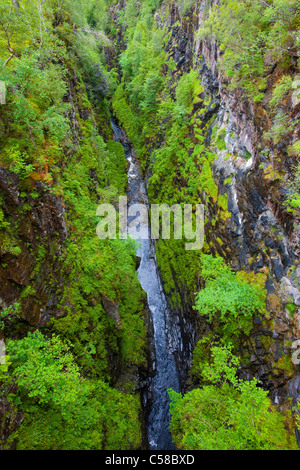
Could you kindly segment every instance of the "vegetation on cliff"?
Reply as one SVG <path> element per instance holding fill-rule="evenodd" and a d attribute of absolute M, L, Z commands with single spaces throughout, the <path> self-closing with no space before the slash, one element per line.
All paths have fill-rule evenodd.
<path fill-rule="evenodd" d="M 226 245 L 226 230 L 230 217 L 227 194 L 214 177 L 214 163 L 223 151 L 230 158 L 227 142 L 233 137 L 225 128 L 219 128 L 218 105 L 210 87 L 202 87 L 194 56 L 189 59 L 176 53 L 185 39 L 186 51 L 193 41 L 181 30 L 190 31 L 190 37 L 196 32 L 197 15 L 205 19 L 193 39 L 204 41 L 209 57 L 217 56 L 226 95 L 238 89 L 240 99 L 251 107 L 263 101 L 271 123 L 258 147 L 265 159 L 270 157 L 274 176 L 275 172 L 271 149 L 286 138 L 296 142 L 288 150 L 297 159 L 297 120 L 295 124 L 282 108 L 282 103 L 290 102 L 299 71 L 297 52 L 299 48 L 299 1 L 235 2 L 225 0 L 218 2 L 202 2 L 200 10 L 190 2 L 128 2 L 124 14 L 117 16 L 115 25 L 122 33 L 126 47 L 119 57 L 121 68 L 121 80 L 113 96 L 114 112 L 134 143 L 143 165 L 150 175 L 148 186 L 150 202 L 171 204 L 178 203 L 204 204 L 206 213 L 205 242 L 202 254 L 186 252 L 181 240 L 159 240 L 156 246 L 159 266 L 171 306 L 178 311 L 192 304 L 206 323 L 206 332 L 195 348 L 192 374 L 194 387 L 203 383 L 202 371 L 205 361 L 211 361 L 214 347 L 220 340 L 224 347 L 231 346 L 237 356 L 242 356 L 243 367 L 250 364 L 251 336 L 255 322 L 266 324 L 268 317 L 265 284 L 267 277 L 264 272 L 256 274 L 244 271 L 233 272 L 225 263 L 230 263 L 230 251 Z M 296 442 L 286 434 L 280 415 L 271 405 L 267 395 L 255 381 L 240 383 L 239 387 L 214 385 L 189 391 L 183 398 L 171 392 L 173 400 L 171 428 L 176 444 L 184 449 L 215 448 L 293 448 Z M 289 184 L 290 191 L 282 205 L 297 215 L 299 195 L 297 170 Z M 275 84 L 270 77 L 272 65 L 279 70 Z M 205 62 L 202 70 L 205 75 L 212 64 Z M 245 150 L 243 158 L 248 161 L 252 155 Z M 230 402 L 240 404 L 237 408 L 229 406 Z M 252 435 L 255 429 L 262 438 Z M 207 86 L 208 77 L 204 75 L 203 81 Z M 232 177 L 223 182 L 231 185 Z M 279 431 L 272 437 L 274 427 Z M 214 52 L 214 40 L 218 53 Z M 216 228 L 219 236 L 214 238 Z"/>
<path fill-rule="evenodd" d="M 7 346 L 7 363 L 0 366 L 0 385 L 5 410 L 19 419 L 17 429 L 14 422 L 6 423 L 4 449 L 137 449 L 142 447 L 142 410 L 138 388 L 138 372 L 147 370 L 147 322 L 144 296 L 136 275 L 135 243 L 129 240 L 99 240 L 96 236 L 96 207 L 101 202 L 117 204 L 119 196 L 126 194 L 126 162 L 123 147 L 113 139 L 110 123 L 111 108 L 134 147 L 147 179 L 150 204 L 203 204 L 205 209 L 205 243 L 202 251 L 185 251 L 185 240 L 158 240 L 156 245 L 158 265 L 170 305 L 178 313 L 193 312 L 201 331 L 196 331 L 189 391 L 182 395 L 170 390 L 172 419 L 170 429 L 178 449 L 296 449 L 290 403 L 282 414 L 271 401 L 266 386 L 256 379 L 246 380 L 243 374 L 249 368 L 258 335 L 256 324 L 265 326 L 268 355 L 276 326 L 265 285 L 270 268 L 263 265 L 254 273 L 249 259 L 243 267 L 232 264 L 229 231 L 238 237 L 236 221 L 228 196 L 235 174 L 216 180 L 216 160 L 230 160 L 229 143 L 234 140 L 219 115 L 220 99 L 214 84 L 207 84 L 210 64 L 202 62 L 203 77 L 198 76 L 202 57 L 188 56 L 186 34 L 194 47 L 195 40 L 211 47 L 219 68 L 225 95 L 240 92 L 241 101 L 270 125 L 264 127 L 256 150 L 263 161 L 254 168 L 275 183 L 285 184 L 285 193 L 273 210 L 290 213 L 294 225 L 299 215 L 299 141 L 296 112 L 287 114 L 288 103 L 299 105 L 299 0 L 201 1 L 201 10 L 189 0 L 142 0 L 138 1 L 80 0 L 2 0 L 0 7 L 0 81 L 6 84 L 6 105 L 0 105 L 0 329 Z M 281 161 L 275 152 L 287 137 L 287 167 L 294 167 L 290 181 L 288 171 L 277 167 Z M 271 364 L 274 373 L 289 368 L 285 384 L 294 372 L 294 365 Z M 239 166 L 245 168 L 253 156 L 243 147 Z M 184 57 L 175 53 L 183 42 Z M 259 245 L 259 255 L 263 256 L 268 247 Z M 272 70 L 278 66 L 279 71 L 273 81 Z"/>
<path fill-rule="evenodd" d="M 0 108 L 1 167 L 10 178 L 17 178 L 18 192 L 16 204 L 11 204 L 10 195 L 1 191 L 2 202 L 0 248 L 3 277 L 13 262 L 21 266 L 19 285 L 4 280 L 1 291 L 3 313 L 1 323 L 9 359 L 8 375 L 3 375 L 2 399 L 24 416 L 22 424 L 5 445 L 23 449 L 133 449 L 142 445 L 140 395 L 135 392 L 137 371 L 146 365 L 146 331 L 144 313 L 144 296 L 137 279 L 134 244 L 111 240 L 99 240 L 96 235 L 96 209 L 100 201 L 114 203 L 126 190 L 126 162 L 122 146 L 113 141 L 109 120 L 109 104 L 106 96 L 110 85 L 110 78 L 101 60 L 99 47 L 110 43 L 101 30 L 105 5 L 100 2 L 56 2 L 22 1 L 18 9 L 8 0 L 0 4 L 0 35 L 0 79 L 6 83 L 6 104 Z M 49 199 L 59 207 L 44 215 L 35 208 L 35 200 L 46 206 Z M 51 297 L 54 304 L 54 314 L 42 321 Z M 14 309 L 9 307 L 10 295 L 17 300 Z M 38 230 L 37 219 L 42 218 L 41 223 L 46 233 Z M 120 370 L 125 378 L 117 384 Z M 39 291 L 41 279 L 44 283 L 42 296 Z M 117 311 L 118 319 L 111 311 Z M 24 236 L 24 222 L 27 226 Z"/>
<path fill-rule="evenodd" d="M 197 450 L 297 450 L 296 438 L 286 430 L 283 417 L 271 403 L 267 392 L 260 388 L 256 379 L 248 380 L 238 379 L 236 374 L 239 363 L 238 357 L 233 355 L 229 346 L 213 346 L 212 351 L 212 362 L 205 365 L 202 372 L 205 383 L 203 387 L 195 389 L 183 396 L 170 390 L 171 402 L 171 430 L 176 444 L 180 449 Z"/>

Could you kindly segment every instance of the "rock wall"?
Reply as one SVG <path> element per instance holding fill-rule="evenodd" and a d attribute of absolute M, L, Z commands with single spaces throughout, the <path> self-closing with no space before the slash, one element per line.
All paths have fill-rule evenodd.
<path fill-rule="evenodd" d="M 288 153 L 288 147 L 298 139 L 299 131 L 300 103 L 297 88 L 297 55 L 292 57 L 289 73 L 294 79 L 294 91 L 285 96 L 281 105 L 282 110 L 295 125 L 276 145 L 270 145 L 266 154 L 263 136 L 273 125 L 269 105 L 274 85 L 285 72 L 278 63 L 266 58 L 266 74 L 267 84 L 264 99 L 259 103 L 250 102 L 240 88 L 230 89 L 228 80 L 222 75 L 220 63 L 223 53 L 214 40 L 198 40 L 196 32 L 202 25 L 213 2 L 205 0 L 194 2 L 190 10 L 184 11 L 179 2 L 171 0 L 163 3 L 153 14 L 158 27 L 165 30 L 169 38 L 165 48 L 169 60 L 174 60 L 176 67 L 170 74 L 166 63 L 165 72 L 168 76 L 170 97 L 175 98 L 176 85 L 183 74 L 196 69 L 199 74 L 199 80 L 204 88 L 203 97 L 210 96 L 210 103 L 207 107 L 197 104 L 193 111 L 193 117 L 201 121 L 201 129 L 207 128 L 204 144 L 216 155 L 212 166 L 213 176 L 220 195 L 227 195 L 229 217 L 218 219 L 218 210 L 203 191 L 202 199 L 207 208 L 206 238 L 211 253 L 222 256 L 233 269 L 261 273 L 265 276 L 265 287 L 267 291 L 267 313 L 263 319 L 255 318 L 248 346 L 242 345 L 245 356 L 250 357 L 250 365 L 244 365 L 243 372 L 246 377 L 256 377 L 263 381 L 275 403 L 286 404 L 291 400 L 295 405 L 300 395 L 300 367 L 292 363 L 293 344 L 300 336 L 300 270 L 298 266 L 300 254 L 300 230 L 299 219 L 287 210 L 283 203 L 287 192 L 287 184 L 298 161 Z M 192 350 L 207 327 L 193 310 L 192 293 L 181 287 L 174 272 L 173 279 L 181 300 L 181 306 L 172 308 L 173 321 L 181 323 L 182 337 L 175 339 L 170 326 L 170 341 L 177 345 L 177 360 L 184 383 L 192 363 Z M 120 46 L 116 54 L 108 53 L 111 66 L 117 67 L 119 54 L 126 46 L 123 24 L 112 37 Z M 124 1 L 112 5 L 110 17 L 117 25 L 119 12 L 124 9 Z M 219 149 L 214 138 L 216 128 L 222 136 L 223 144 Z M 151 177 L 151 167 L 146 172 L 146 181 Z M 194 385 L 188 382 L 187 387 Z"/>
<path fill-rule="evenodd" d="M 26 204 L 31 205 L 25 217 L 20 217 L 20 208 L 24 207 L 25 201 L 19 197 L 21 191 L 17 183 L 15 174 L 2 170 L 1 181 L 1 187 L 6 193 L 3 206 L 4 212 L 10 215 L 13 225 L 18 226 L 18 235 L 20 242 L 21 252 L 19 256 L 3 252 L 1 254 L 0 281 L 0 296 L 3 307 L 7 306 L 19 301 L 23 291 L 24 296 L 20 316 L 25 322 L 32 326 L 44 326 L 51 315 L 55 315 L 59 297 L 57 293 L 62 287 L 62 280 L 54 274 L 59 270 L 60 264 L 59 260 L 62 246 L 67 236 L 67 231 L 65 221 L 64 207 L 61 198 L 50 193 L 43 183 L 37 182 L 34 189 L 38 191 L 38 198 L 26 197 Z M 45 263 L 36 270 L 38 262 L 38 247 L 41 243 L 49 254 Z M 35 291 L 34 295 L 26 295 L 25 290 L 30 286 Z M 14 180 L 15 184 L 5 188 L 5 181 Z M 51 280 L 55 279 L 54 284 Z"/>
<path fill-rule="evenodd" d="M 2 210 L 6 224 L 0 234 L 0 340 L 21 339 L 31 332 L 41 329 L 47 335 L 54 331 L 53 322 L 76 312 L 75 301 L 70 294 L 63 298 L 65 291 L 71 287 L 81 286 L 77 276 L 83 269 L 83 262 L 74 268 L 72 264 L 66 264 L 70 244 L 78 243 L 78 250 L 83 248 L 76 239 L 78 233 L 72 222 L 73 201 L 64 194 L 59 182 L 53 186 L 45 184 L 36 172 L 23 179 L 13 172 L 0 166 L 0 215 Z M 125 384 L 129 383 L 133 394 L 139 393 L 141 401 L 145 401 L 148 407 L 151 400 L 151 391 L 148 384 L 152 369 L 153 358 L 150 349 L 151 321 L 146 300 L 140 290 L 142 318 L 148 331 L 146 342 L 144 363 L 139 366 L 132 363 L 125 365 L 120 351 L 116 352 L 116 342 L 120 350 L 124 331 L 120 310 L 125 308 L 109 297 L 109 293 L 102 293 L 100 287 L 96 294 L 82 293 L 86 309 L 102 308 L 102 317 L 106 317 L 110 335 L 107 339 L 100 334 L 97 339 L 107 354 L 108 374 L 111 386 L 124 391 Z M 94 135 L 103 138 L 104 145 L 109 140 L 113 141 L 113 136 L 108 109 L 101 108 L 98 102 L 91 101 L 94 107 L 89 103 L 87 91 L 90 85 L 83 82 L 76 70 L 76 65 L 72 63 L 69 70 L 70 74 L 66 99 L 71 104 L 69 114 L 71 134 L 69 145 L 65 147 L 57 166 L 59 172 L 68 174 L 69 170 L 68 165 L 76 153 L 88 140 L 84 125 L 90 125 L 93 129 Z M 0 449 L 4 448 L 10 435 L 24 422 L 24 415 L 7 400 L 7 394 L 16 393 L 16 385 L 12 383 L 7 384 L 0 385 Z M 89 202 L 92 209 L 97 207 L 99 179 L 103 177 L 98 167 L 94 169 L 94 162 L 85 161 L 86 167 L 90 162 L 91 168 L 84 168 L 89 176 L 86 190 L 90 198 Z M 140 423 L 142 431 L 142 447 L 147 448 L 146 421 L 145 410 L 141 410 Z M 87 339 L 102 319 L 97 318 L 94 325 L 87 319 L 86 331 Z M 99 102 L 103 104 L 103 95 L 98 90 L 89 90 L 96 93 Z M 96 87 L 103 82 L 103 76 L 96 78 Z M 75 277 L 69 279 L 69 272 L 77 269 Z M 96 238 L 96 228 L 90 240 L 91 246 Z M 133 255 L 132 260 L 132 274 L 134 278 L 135 260 Z M 81 191 L 77 196 L 79 205 L 83 196 Z M 15 442 L 9 444 L 10 449 L 15 449 Z M 83 154 L 77 152 L 78 160 Z M 82 340 L 77 329 L 78 340 Z M 90 372 L 85 370 L 82 374 Z"/>
<path fill-rule="evenodd" d="M 268 387 L 275 402 L 284 404 L 290 396 L 295 404 L 300 393 L 300 368 L 291 363 L 292 343 L 300 337 L 300 270 L 298 266 L 300 253 L 300 229 L 299 220 L 285 209 L 283 200 L 287 190 L 286 183 L 291 175 L 292 167 L 296 162 L 287 154 L 287 148 L 295 142 L 299 133 L 299 122 L 292 133 L 287 133 L 284 139 L 271 149 L 267 158 L 262 151 L 262 135 L 273 125 L 268 110 L 272 87 L 283 73 L 279 63 L 269 63 L 267 82 L 268 90 L 262 103 L 252 104 L 239 89 L 231 90 L 219 69 L 219 61 L 223 53 L 213 40 L 197 40 L 194 35 L 204 20 L 208 4 L 205 0 L 197 4 L 183 15 L 175 2 L 171 1 L 156 12 L 155 18 L 160 27 L 166 26 L 170 34 L 167 50 L 176 63 L 175 80 L 183 73 L 195 68 L 199 73 L 199 79 L 212 103 L 199 117 L 205 125 L 215 113 L 217 118 L 207 132 L 206 142 L 217 155 L 213 164 L 213 175 L 221 194 L 227 194 L 230 217 L 212 224 L 215 213 L 213 205 L 208 204 L 209 219 L 206 228 L 206 234 L 211 251 L 224 257 L 233 268 L 264 273 L 266 278 L 268 313 L 263 322 L 256 318 L 251 336 L 251 364 L 244 369 L 246 377 L 256 376 Z M 184 302 L 183 308 L 174 310 L 174 314 L 180 317 L 183 330 L 184 352 L 180 359 L 186 362 L 188 368 L 191 364 L 191 352 L 204 327 L 193 311 L 189 302 Z M 290 121 L 300 121 L 300 104 L 293 92 L 283 101 L 282 106 Z M 215 125 L 223 132 L 225 148 L 219 150 L 211 139 Z M 184 300 L 187 292 L 181 291 L 180 296 Z M 292 304 L 293 312 L 288 309 Z"/>

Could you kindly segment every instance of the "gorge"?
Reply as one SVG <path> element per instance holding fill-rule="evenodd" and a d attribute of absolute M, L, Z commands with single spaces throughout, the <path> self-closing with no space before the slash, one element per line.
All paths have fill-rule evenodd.
<path fill-rule="evenodd" d="M 0 103 L 0 339 L 7 348 L 0 365 L 0 449 L 111 450 L 299 449 L 300 373 L 296 350 L 299 341 L 300 287 L 300 176 L 299 163 L 300 97 L 299 0 L 238 0 L 75 0 L 2 1 L 0 7 L 0 90 L 5 86 L 6 100 Z M 118 201 L 126 196 L 129 208 L 135 205 L 204 205 L 204 244 L 201 250 L 186 250 L 186 238 L 154 239 L 99 239 L 96 233 L 99 205 L 108 204 L 118 212 Z M 147 222 L 139 224 L 141 232 L 150 228 Z"/>
<path fill-rule="evenodd" d="M 179 379 L 175 360 L 172 354 L 175 350 L 180 349 L 179 341 L 181 334 L 177 326 L 176 342 L 173 340 L 172 349 L 168 336 L 170 328 L 170 318 L 166 319 L 170 314 L 157 269 L 155 250 L 150 235 L 142 233 L 150 231 L 148 220 L 140 223 L 140 237 L 135 238 L 140 245 L 136 252 L 140 260 L 140 265 L 138 269 L 138 277 L 142 288 L 147 294 L 147 301 L 153 325 L 153 335 L 150 340 L 152 344 L 155 357 L 153 364 L 155 374 L 150 385 L 153 396 L 150 413 L 147 418 L 148 428 L 147 433 L 150 449 L 159 450 L 173 449 L 172 439 L 169 429 L 170 420 L 169 409 L 170 400 L 167 391 L 170 387 L 179 393 Z M 128 207 L 137 204 L 149 204 L 145 185 L 138 162 L 134 157 L 128 143 L 124 143 L 125 155 L 129 164 L 128 173 Z M 114 121 L 112 121 L 115 137 L 118 142 L 123 141 L 124 137 Z"/>

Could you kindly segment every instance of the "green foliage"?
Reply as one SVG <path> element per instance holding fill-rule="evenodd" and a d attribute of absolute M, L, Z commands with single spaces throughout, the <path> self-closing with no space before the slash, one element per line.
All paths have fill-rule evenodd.
<path fill-rule="evenodd" d="M 198 32 L 198 37 L 203 38 L 209 36 L 216 38 L 223 53 L 221 64 L 222 70 L 230 79 L 232 87 L 241 87 L 250 98 L 257 102 L 263 98 L 266 85 L 267 64 L 270 59 L 276 62 L 289 63 L 290 51 L 296 49 L 299 44 L 298 32 L 299 26 L 299 15 L 300 5 L 299 0 L 293 0 L 288 2 L 280 0 L 274 0 L 270 3 L 259 0 L 252 1 L 244 0 L 239 2 L 223 0 L 211 8 L 207 19 L 204 25 Z"/>
<path fill-rule="evenodd" d="M 200 176 L 200 180 L 201 186 L 204 191 L 207 195 L 207 196 L 211 198 L 214 203 L 218 202 L 217 201 L 218 193 L 218 187 L 215 182 L 213 176 L 211 165 L 209 161 L 210 160 L 205 159 L 203 163 L 202 170 Z"/>
<path fill-rule="evenodd" d="M 299 430 L 300 424 L 300 405 L 298 402 L 297 407 L 296 422 L 297 422 L 298 428 Z"/>
<path fill-rule="evenodd" d="M 212 384 L 221 386 L 225 383 L 229 383 L 237 387 L 239 386 L 239 382 L 236 375 L 238 364 L 239 366 L 239 359 L 232 352 L 232 346 L 212 346 L 211 351 L 211 363 L 206 363 L 203 369 L 202 374 L 204 381 Z"/>
<path fill-rule="evenodd" d="M 114 112 L 118 119 L 120 123 L 126 130 L 128 136 L 130 140 L 133 144 L 138 154 L 139 158 L 142 158 L 145 152 L 139 130 L 138 124 L 138 120 L 131 108 L 128 102 L 123 86 L 119 85 L 115 92 L 113 102 L 113 108 Z"/>
<path fill-rule="evenodd" d="M 22 2 L 23 7 L 19 12 L 11 8 L 11 2 L 4 1 L 1 6 L 3 14 L 0 26 L 0 43 L 6 46 L 1 49 L 0 60 L 0 79 L 5 81 L 7 88 L 7 104 L 1 108 L 1 118 L 6 123 L 5 132 L 1 139 L 1 163 L 20 174 L 22 178 L 27 178 L 35 169 L 42 174 L 46 182 L 49 171 L 49 164 L 55 162 L 55 157 L 58 153 L 58 147 L 65 138 L 69 129 L 66 113 L 69 108 L 65 101 L 67 89 L 65 78 L 66 70 L 62 63 L 66 50 L 63 43 L 52 32 L 51 20 L 45 15 L 43 9 L 39 12 L 37 3 Z M 7 62 L 7 48 L 12 51 L 9 62 Z M 44 5 L 48 12 L 50 15 L 49 6 Z"/>
<path fill-rule="evenodd" d="M 21 341 L 8 341 L 8 350 L 11 355 L 10 375 L 14 379 L 18 390 L 9 397 L 12 403 L 19 405 L 26 417 L 24 422 L 17 432 L 11 436 L 11 440 L 18 438 L 17 450 L 31 449 L 36 450 L 51 449 L 55 450 L 120 449 L 134 448 L 139 445 L 141 437 L 138 422 L 139 404 L 135 397 L 127 396 L 121 392 L 112 389 L 102 381 L 90 381 L 82 377 L 68 346 L 55 336 L 48 340 L 39 331 L 29 335 Z"/>
<path fill-rule="evenodd" d="M 179 0 L 178 3 L 182 13 L 185 14 L 193 5 L 193 0 Z"/>
<path fill-rule="evenodd" d="M 295 168 L 294 176 L 292 180 L 289 180 L 288 184 L 289 192 L 285 201 L 285 204 L 289 212 L 294 212 L 292 213 L 297 214 L 299 213 L 300 205 L 300 189 L 299 191 L 300 185 L 300 166 L 299 166 Z"/>
<path fill-rule="evenodd" d="M 8 223 L 5 219 L 5 215 L 2 209 L 0 209 L 0 228 L 1 230 L 6 229 L 10 226 L 9 221 Z"/>
<path fill-rule="evenodd" d="M 199 75 L 197 71 L 191 71 L 190 73 L 182 76 L 178 83 L 176 90 L 176 106 L 177 108 L 175 112 L 180 115 L 184 115 L 191 112 L 194 104 L 200 101 L 199 95 L 203 92 L 203 88 L 200 83 Z"/>
<path fill-rule="evenodd" d="M 276 85 L 273 91 L 272 98 L 269 103 L 271 107 L 272 108 L 276 107 L 281 103 L 284 96 L 286 94 L 291 90 L 292 84 L 293 81 L 291 76 L 287 75 L 283 75 L 285 76 L 282 76 L 278 83 Z"/>
<path fill-rule="evenodd" d="M 7 89 L 7 105 L 1 107 L 1 118 L 5 123 L 5 131 L 1 138 L 1 163 L 26 178 L 33 172 L 40 175 L 39 179 L 48 183 L 52 182 L 56 164 L 61 155 L 61 150 L 71 136 L 70 131 L 71 106 L 67 98 L 68 85 L 70 80 L 69 61 L 72 54 L 76 55 L 80 70 L 88 76 L 98 73 L 98 96 L 100 92 L 100 83 L 105 74 L 99 75 L 99 45 L 108 44 L 108 41 L 98 28 L 103 19 L 103 15 L 100 21 L 100 11 L 104 12 L 105 4 L 101 2 L 87 2 L 86 0 L 54 2 L 32 2 L 25 0 L 21 2 L 21 10 L 13 9 L 11 1 L 5 0 L 1 3 L 0 24 L 0 80 L 5 81 Z M 88 25 L 89 20 L 93 23 L 93 27 Z M 14 149 L 13 155 L 10 149 Z"/>
<path fill-rule="evenodd" d="M 225 138 L 226 134 L 226 130 L 224 128 L 217 133 L 216 144 L 218 148 L 218 150 L 226 150 L 226 146 L 224 138 Z"/>
<path fill-rule="evenodd" d="M 202 265 L 202 274 L 205 281 L 205 288 L 201 289 L 197 294 L 195 307 L 198 311 L 200 315 L 206 317 L 209 322 L 213 322 L 218 330 L 226 337 L 236 336 L 243 333 L 248 335 L 252 327 L 252 321 L 253 315 L 263 313 L 265 309 L 266 294 L 263 288 L 259 284 L 255 284 L 251 278 L 246 279 L 239 273 L 236 274 L 232 272 L 225 266 L 220 258 L 213 259 L 211 255 L 202 255 L 201 259 Z"/>
<path fill-rule="evenodd" d="M 207 148 L 205 141 L 208 129 L 215 123 L 215 115 L 206 122 L 206 110 L 212 98 L 203 96 L 198 72 L 178 73 L 174 60 L 169 59 L 165 50 L 169 37 L 166 30 L 159 28 L 153 17 L 162 0 L 128 1 L 113 29 L 117 39 L 124 34 L 126 46 L 118 64 L 107 74 L 101 62 L 99 48 L 112 45 L 103 33 L 109 12 L 105 0 L 55 0 L 48 2 L 23 0 L 21 10 L 15 11 L 10 0 L 2 0 L 0 7 L 0 80 L 7 82 L 7 103 L 0 111 L 0 164 L 21 176 L 24 204 L 20 210 L 32 211 L 26 194 L 35 199 L 41 195 L 33 188 L 36 180 L 51 186 L 52 195 L 61 195 L 65 207 L 68 237 L 61 247 L 58 274 L 64 285 L 58 293 L 57 316 L 46 325 L 47 340 L 39 331 L 20 340 L 8 341 L 12 364 L 7 365 L 1 380 L 16 383 L 17 389 L 8 397 L 17 410 L 25 414 L 25 421 L 11 439 L 17 439 L 17 449 L 136 449 L 141 442 L 139 397 L 133 393 L 113 389 L 117 370 L 135 372 L 146 364 L 146 331 L 144 321 L 144 298 L 136 274 L 135 244 L 119 240 L 99 240 L 96 236 L 96 209 L 99 202 L 116 203 L 126 190 L 126 162 L 123 147 L 110 139 L 108 97 L 113 92 L 113 110 L 135 148 L 144 170 L 150 170 L 149 195 L 152 203 L 206 203 L 214 214 L 214 220 L 227 218 L 227 196 L 220 194 L 211 169 L 216 155 Z M 184 449 L 210 448 L 263 449 L 290 447 L 279 416 L 255 381 L 247 383 L 238 380 L 236 370 L 238 363 L 229 348 L 212 346 L 218 339 L 229 340 L 251 331 L 253 315 L 264 312 L 265 293 L 249 274 L 233 273 L 221 259 L 185 251 L 184 240 L 160 240 L 157 245 L 157 256 L 165 287 L 173 306 L 182 307 L 182 301 L 191 304 L 200 281 L 204 288 L 197 294 L 196 307 L 212 327 L 215 336 L 206 335 L 194 351 L 193 377 L 210 384 L 183 397 L 172 393 L 172 430 L 176 443 Z M 287 129 L 287 117 L 278 110 L 281 101 L 290 90 L 289 52 L 299 44 L 297 37 L 299 0 L 263 2 L 221 0 L 211 9 L 202 36 L 213 35 L 218 39 L 223 56 L 221 67 L 234 87 L 241 87 L 255 103 L 265 96 L 268 60 L 280 61 L 285 73 L 274 89 L 270 105 L 275 124 L 268 138 L 278 142 Z M 12 220 L 0 209 L 1 254 L 21 255 Z M 35 277 L 49 254 L 39 246 L 31 248 L 37 262 L 34 272 Z M 215 125 L 212 138 L 218 150 L 225 150 L 225 132 Z M 296 211 L 298 207 L 298 173 L 291 185 L 289 204 Z M 31 280 L 20 296 L 20 301 L 34 297 L 36 293 Z M 1 313 L 1 327 L 9 323 L 16 311 L 11 307 Z M 184 15 L 193 2 L 183 0 L 177 4 Z M 119 84 L 119 66 L 123 77 Z M 116 57 L 121 45 L 116 44 Z"/>
<path fill-rule="evenodd" d="M 3 210 L 0 207 L 0 248 L 2 254 L 9 253 L 15 256 L 19 256 L 21 252 L 21 249 L 18 243 L 19 242 L 14 225 L 11 220 L 10 214 L 5 214 Z M 0 196 L 0 204 L 4 203 L 3 202 L 3 197 Z"/>
<path fill-rule="evenodd" d="M 68 412 L 68 408 L 71 403 L 78 401 L 78 397 L 81 392 L 80 375 L 78 368 L 74 363 L 73 359 L 69 351 L 69 347 L 63 344 L 59 338 L 54 337 L 48 342 L 41 333 L 37 332 L 19 341 L 8 341 L 8 350 L 11 356 L 13 373 L 16 377 L 18 386 L 22 390 L 28 394 L 28 398 L 32 398 L 34 402 L 40 405 L 50 402 L 52 406 L 60 408 L 63 415 L 67 416 Z"/>
<path fill-rule="evenodd" d="M 145 365 L 146 333 L 144 322 L 144 296 L 137 278 L 135 245 L 132 241 L 114 240 L 99 240 L 96 235 L 98 203 L 117 203 L 119 195 L 125 195 L 127 180 L 127 164 L 122 146 L 112 140 L 107 97 L 109 90 L 98 47 L 111 45 L 99 28 L 106 26 L 106 1 L 68 0 L 45 2 L 22 0 L 20 10 L 15 10 L 10 0 L 0 4 L 0 79 L 5 81 L 7 88 L 7 104 L 0 109 L 0 164 L 20 176 L 20 196 L 24 204 L 17 208 L 20 221 L 31 219 L 32 199 L 43 198 L 43 191 L 52 193 L 53 201 L 62 198 L 67 237 L 65 241 L 57 232 L 46 239 L 44 235 L 35 234 L 36 244 L 26 244 L 36 263 L 27 284 L 20 293 L 20 304 L 36 299 L 36 284 L 41 270 L 49 272 L 44 287 L 46 292 L 55 293 L 56 313 L 47 324 L 48 341 L 38 332 L 21 339 L 9 341 L 12 362 L 9 379 L 5 370 L 1 380 L 17 382 L 18 388 L 9 398 L 16 410 L 25 414 L 25 421 L 11 439 L 16 439 L 18 449 L 134 449 L 140 446 L 141 436 L 139 396 L 132 391 L 136 384 L 127 385 L 125 392 L 114 389 L 116 370 L 130 369 L 125 378 L 129 383 L 137 368 Z M 15 220 L 0 209 L 1 255 L 20 256 L 23 246 L 19 246 Z M 14 336 L 12 328 L 19 320 L 12 305 L 1 313 L 1 326 Z M 149 77 L 148 85 L 151 93 L 154 85 Z M 113 305 L 113 314 L 107 305 Z"/>
<path fill-rule="evenodd" d="M 288 181 L 288 186 L 289 192 L 284 203 L 285 206 L 289 212 L 296 214 L 299 212 L 300 204 L 300 165 L 294 168 L 294 173 L 293 178 Z M 298 158 L 300 154 L 300 141 L 298 140 L 291 146 L 288 149 L 289 154 L 291 157 Z"/>
<path fill-rule="evenodd" d="M 23 153 L 22 155 L 18 146 L 14 147 L 10 145 L 10 153 L 3 157 L 3 163 L 10 164 L 9 169 L 14 172 L 20 175 L 20 179 L 26 179 L 35 169 L 34 165 L 27 163 L 29 158 L 27 154 Z"/>
<path fill-rule="evenodd" d="M 197 388 L 189 392 L 184 396 L 171 390 L 169 392 L 171 399 L 170 411 L 172 416 L 170 427 L 174 441 L 177 447 L 184 450 L 261 450 L 298 449 L 295 437 L 287 432 L 284 425 L 284 418 L 275 408 L 267 397 L 268 393 L 259 387 L 256 378 L 249 381 L 239 380 L 236 375 L 239 362 L 237 357 L 233 355 L 229 347 L 213 347 L 213 362 L 207 365 L 204 371 L 205 378 L 211 383 L 201 388 Z"/>

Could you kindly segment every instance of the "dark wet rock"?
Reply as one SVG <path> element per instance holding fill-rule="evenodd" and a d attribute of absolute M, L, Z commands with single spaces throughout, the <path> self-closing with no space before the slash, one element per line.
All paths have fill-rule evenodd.
<path fill-rule="evenodd" d="M 13 193 L 0 187 L 4 192 L 4 206 L 17 230 L 16 231 L 16 242 L 19 246 L 20 254 L 13 254 L 0 249 L 0 297 L 5 306 L 21 301 L 21 313 L 19 318 L 27 324 L 37 327 L 45 326 L 50 317 L 56 314 L 56 307 L 59 301 L 58 291 L 62 292 L 62 280 L 58 274 L 60 270 L 60 261 L 62 248 L 68 234 L 65 219 L 65 209 L 61 198 L 51 193 L 45 184 L 39 181 L 35 182 L 35 192 L 39 194 L 36 199 L 27 194 L 27 204 L 31 209 L 25 211 L 22 217 L 16 208 L 16 201 L 20 208 L 23 201 L 15 200 L 20 191 L 17 185 L 19 179 L 14 177 Z M 49 254 L 37 269 L 38 250 L 41 244 Z M 29 288 L 28 295 L 24 294 L 20 297 L 26 288 Z"/>
<path fill-rule="evenodd" d="M 3 387 L 0 391 L 0 450 L 4 450 L 4 447 L 8 438 L 10 434 L 17 430 L 22 423 L 24 419 L 24 415 L 20 412 L 16 412 L 14 408 L 8 401 L 6 397 L 7 392 Z M 15 450 L 15 444 L 14 442 L 9 445 L 9 450 Z M 8 392 L 12 393 L 15 391 L 11 388 Z"/>
<path fill-rule="evenodd" d="M 13 205 L 19 205 L 19 177 L 17 174 L 3 168 L 0 168 L 0 187 L 9 198 L 9 199 Z"/>
<path fill-rule="evenodd" d="M 121 329 L 121 318 L 118 304 L 108 299 L 104 298 L 103 297 L 102 302 L 103 306 L 108 317 L 115 321 L 115 322 L 117 329 Z"/>
<path fill-rule="evenodd" d="M 272 261 L 274 274 L 279 282 L 283 277 L 285 275 L 286 271 L 284 268 L 284 267 L 280 258 L 273 258 Z"/>
<path fill-rule="evenodd" d="M 136 270 L 138 270 L 140 266 L 141 262 L 141 257 L 140 256 L 136 256 Z"/>

